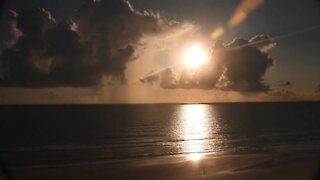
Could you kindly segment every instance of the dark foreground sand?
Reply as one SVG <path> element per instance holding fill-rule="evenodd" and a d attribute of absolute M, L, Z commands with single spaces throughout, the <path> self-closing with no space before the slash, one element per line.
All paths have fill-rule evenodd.
<path fill-rule="evenodd" d="M 37 180 L 96 180 L 119 179 L 206 179 L 229 180 L 229 179 L 246 180 L 257 179 L 261 180 L 266 179 L 288 179 L 292 180 L 301 179 L 317 179 L 317 174 L 319 170 L 320 154 L 315 152 L 301 153 L 277 153 L 255 154 L 225 155 L 206 155 L 203 159 L 196 161 L 184 160 L 184 157 L 172 157 L 125 161 L 112 163 L 108 162 L 103 162 L 95 164 L 83 164 L 63 166 L 49 167 L 17 168 L 13 169 L 14 179 Z"/>

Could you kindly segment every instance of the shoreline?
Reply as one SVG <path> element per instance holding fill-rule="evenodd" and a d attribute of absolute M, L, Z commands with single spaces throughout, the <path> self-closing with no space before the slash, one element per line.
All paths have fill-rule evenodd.
<path fill-rule="evenodd" d="M 150 158 L 138 160 L 133 160 L 121 161 L 113 163 L 106 163 L 78 166 L 45 167 L 37 168 L 23 168 L 13 169 L 15 179 L 35 180 L 40 179 L 52 180 L 57 179 L 66 180 L 103 179 L 219 179 L 223 180 L 228 179 L 284 179 L 314 179 L 320 167 L 320 157 L 319 153 L 310 153 L 306 152 L 294 153 L 289 152 L 285 153 L 267 153 L 245 154 L 213 155 L 207 155 L 198 160 L 189 160 L 183 159 L 183 156 Z"/>

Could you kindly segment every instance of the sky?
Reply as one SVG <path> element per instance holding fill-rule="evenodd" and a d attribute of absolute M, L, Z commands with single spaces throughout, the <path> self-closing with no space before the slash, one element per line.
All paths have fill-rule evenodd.
<path fill-rule="evenodd" d="M 27 1 L 11 0 L 4 3 L 1 11 L 0 26 L 0 103 L 7 104 L 96 103 L 175 103 L 259 101 L 299 101 L 320 100 L 320 9 L 318 0 L 198 0 L 139 0 L 123 1 L 119 0 L 107 1 L 70 0 L 66 1 L 34 0 Z M 181 62 L 186 51 L 195 44 L 199 45 L 209 58 L 205 65 L 190 67 Z M 223 31 L 217 35 L 212 34 L 219 29 Z"/>

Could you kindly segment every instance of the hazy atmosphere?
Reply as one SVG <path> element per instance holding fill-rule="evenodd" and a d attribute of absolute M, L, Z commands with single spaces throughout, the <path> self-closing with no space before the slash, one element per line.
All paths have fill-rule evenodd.
<path fill-rule="evenodd" d="M 5 2 L 2 10 L 0 40 L 0 104 L 79 103 L 117 103 L 220 102 L 257 101 L 311 101 L 320 99 L 320 50 L 320 14 L 318 2 L 314 0 L 279 1 L 275 0 L 237 1 L 221 1 L 161 0 L 147 1 L 143 0 L 121 1 L 74 1 L 42 1 L 38 0 L 26 1 L 11 0 Z"/>

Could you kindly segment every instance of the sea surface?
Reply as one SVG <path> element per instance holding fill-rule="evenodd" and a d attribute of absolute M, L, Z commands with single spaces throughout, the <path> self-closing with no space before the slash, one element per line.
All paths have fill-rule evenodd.
<path fill-rule="evenodd" d="M 223 154 L 306 151 L 318 151 L 320 147 L 320 102 L 283 102 L 281 103 L 238 103 L 204 104 L 154 104 L 132 105 L 9 105 L 0 105 L 0 149 L 2 161 L 10 167 L 15 168 L 51 166 L 59 166 L 89 164 L 147 158 L 173 156 L 179 156 L 190 160 L 199 159 L 209 154 Z"/>

